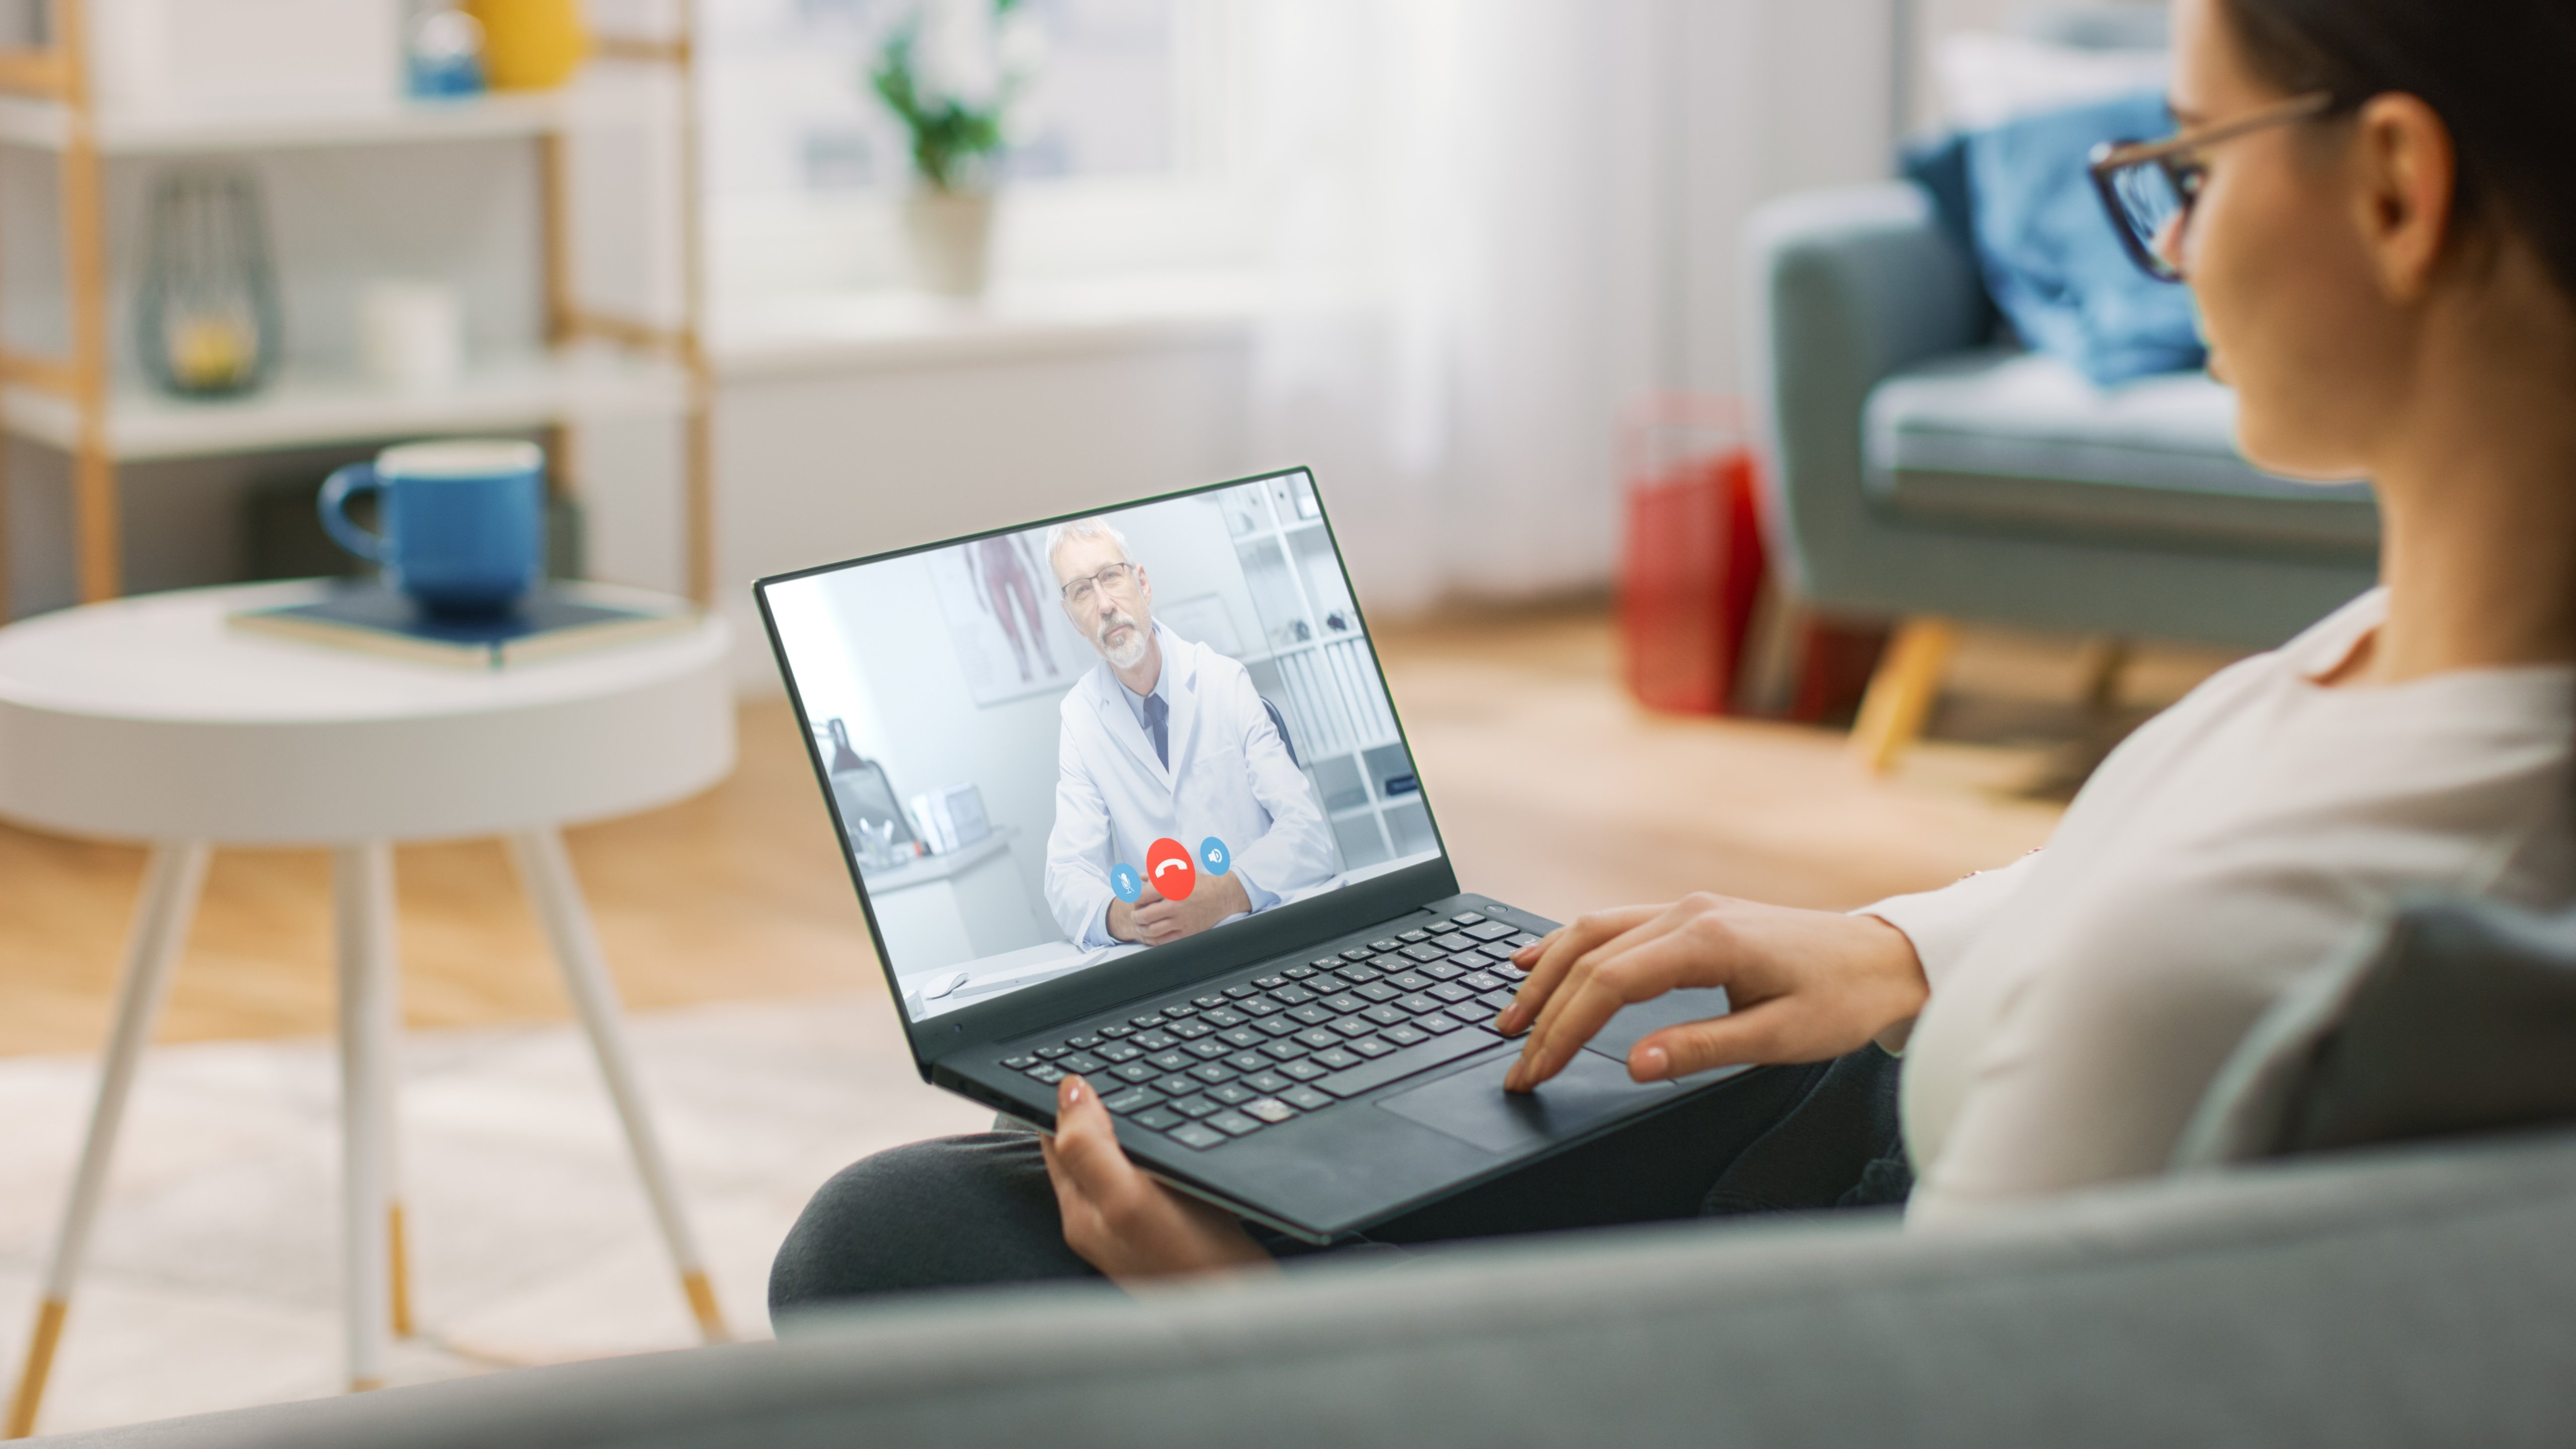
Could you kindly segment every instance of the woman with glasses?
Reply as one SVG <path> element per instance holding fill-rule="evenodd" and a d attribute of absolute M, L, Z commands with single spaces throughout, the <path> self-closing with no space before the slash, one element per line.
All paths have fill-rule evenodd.
<path fill-rule="evenodd" d="M 2275 475 L 2373 481 L 2383 521 L 2381 585 L 2274 652 L 2239 662 L 2132 736 L 2094 774 L 2043 851 L 1945 889 L 1842 916 L 1705 896 L 1590 914 L 1521 954 L 1530 975 L 1500 1025 L 1529 1034 L 1510 1086 L 1541 1092 L 1621 1006 L 1683 987 L 1727 986 L 1734 1014 L 1647 1035 L 1627 1059 L 1637 1079 L 1679 1078 L 1732 1062 L 1768 1065 L 1694 1101 L 1695 1120 L 1671 1112 L 1372 1234 L 1397 1243 L 1599 1222 L 1908 1198 L 1913 1219 L 1949 1218 L 2161 1172 L 2212 1077 L 2258 1015 L 2300 974 L 2368 940 L 2396 894 L 2433 888 L 2552 908 L 2576 895 L 2570 732 L 2576 717 L 2576 105 L 2576 5 L 2541 0 L 2175 0 L 2174 135 L 2104 148 L 2094 166 L 2111 225 L 2148 273 L 2192 288 L 2218 377 L 2237 391 L 2242 452 Z M 1085 1082 L 1065 1079 L 1044 1191 L 979 1216 L 1009 1277 L 1103 1272 L 1120 1279 L 1261 1264 L 1263 1247 L 1230 1218 L 1167 1193 L 1128 1165 Z M 955 1170 L 940 1180 L 950 1198 L 1002 1204 L 1005 1174 Z"/>

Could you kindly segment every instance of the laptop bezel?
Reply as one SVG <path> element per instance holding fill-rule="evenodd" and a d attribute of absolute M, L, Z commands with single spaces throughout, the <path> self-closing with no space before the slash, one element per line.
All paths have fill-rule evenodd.
<path fill-rule="evenodd" d="M 1291 953 L 1369 922 L 1390 919 L 1458 894 L 1454 865 L 1407 733 L 1313 469 L 1301 465 L 1059 514 L 757 579 L 752 590 L 847 870 L 867 922 L 871 943 L 923 1081 L 932 1081 L 934 1064 L 951 1053 L 1017 1039 L 1061 1022 L 1092 1016 Z M 1257 915 L 1199 936 L 1091 967 L 915 1022 L 903 1011 L 901 986 L 822 753 L 769 600 L 772 587 L 1079 519 L 1112 514 L 1304 474 L 1347 593 L 1400 744 L 1415 767 L 1418 798 L 1439 849 L 1435 858 Z"/>

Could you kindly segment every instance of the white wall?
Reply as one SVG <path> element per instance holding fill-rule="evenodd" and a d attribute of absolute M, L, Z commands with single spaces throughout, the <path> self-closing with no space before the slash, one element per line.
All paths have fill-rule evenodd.
<path fill-rule="evenodd" d="M 1633 321 L 1659 362 L 1646 374 L 1603 379 L 1572 425 L 1582 437 L 1550 437 L 1550 486 L 1579 495 L 1592 526 L 1531 539 L 1525 510 L 1509 498 L 1477 497 L 1472 466 L 1466 496 L 1412 500 L 1364 492 L 1369 472 L 1339 462 L 1354 442 L 1331 418 L 1284 410 L 1251 416 L 1257 332 L 1088 348 L 957 365 L 826 368 L 798 373 L 739 372 L 726 378 L 719 404 L 719 579 L 727 605 L 746 623 L 744 585 L 763 574 L 1264 469 L 1310 462 L 1347 533 L 1346 545 L 1365 608 L 1426 602 L 1412 575 L 1425 528 L 1470 535 L 1486 560 L 1479 586 L 1499 594 L 1532 577 L 1550 589 L 1606 583 L 1616 538 L 1615 437 L 1620 406 L 1654 388 L 1736 391 L 1740 223 L 1755 204 L 1793 190 L 1883 178 L 1891 168 L 1889 0 L 1652 0 L 1620 7 L 1619 24 L 1639 28 L 1621 54 L 1655 57 L 1651 75 L 1588 75 L 1578 82 L 1606 104 L 1652 112 L 1647 152 L 1555 158 L 1550 164 L 1653 169 L 1659 246 L 1599 245 L 1600 257 L 1657 267 L 1664 304 Z M 768 668 L 756 655 L 744 662 L 743 683 L 759 687 Z M 1616 305 L 1625 292 L 1604 283 L 1587 305 Z M 1496 436 L 1478 447 L 1527 449 L 1528 440 Z M 1496 348 L 1531 344 L 1505 335 Z"/>
<path fill-rule="evenodd" d="M 2010 31 L 2037 17 L 2069 10 L 2110 9 L 2165 9 L 2168 0 L 1912 0 L 1916 8 L 1915 31 L 1908 91 L 1909 131 L 1936 129 L 1943 121 L 1943 100 L 1935 73 L 1935 58 L 1943 39 L 1967 31 Z"/>
<path fill-rule="evenodd" d="M 1672 233 L 1678 253 L 1671 290 L 1676 300 L 1667 387 L 1722 394 L 1740 392 L 1740 233 L 1745 217 L 1762 202 L 1801 190 L 1879 180 L 1892 172 L 1891 0 L 1675 0 L 1680 18 L 1670 68 L 1660 81 L 1672 98 Z"/>
<path fill-rule="evenodd" d="M 1195 338 L 1164 344 L 1117 343 L 1078 351 L 949 365 L 839 370 L 727 379 L 718 400 L 718 601 L 746 639 L 737 679 L 748 690 L 778 687 L 748 587 L 761 577 L 1248 473 L 1245 439 L 1246 351 L 1243 342 Z"/>
<path fill-rule="evenodd" d="M 1933 56 L 1943 38 L 1964 31 L 1990 31 L 2006 29 L 2016 13 L 2024 9 L 2028 0 L 1914 0 L 1916 11 L 1914 52 L 1910 69 L 1908 131 L 1924 130 L 1937 126 L 1941 115 L 1941 99 L 1932 66 Z"/>

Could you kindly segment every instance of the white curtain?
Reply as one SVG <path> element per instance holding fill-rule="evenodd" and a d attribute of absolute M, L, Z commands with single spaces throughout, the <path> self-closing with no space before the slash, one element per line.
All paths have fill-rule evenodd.
<path fill-rule="evenodd" d="M 1664 384 L 1669 197 L 1659 184 L 1657 37 L 1674 7 L 1662 0 L 1268 0 L 1256 6 L 1257 166 L 1269 189 L 1267 244 L 1284 303 L 1257 339 L 1253 436 L 1264 460 L 1315 465 L 1353 565 L 1378 608 L 1415 607 L 1446 594 L 1515 595 L 1579 588 L 1607 578 L 1615 531 L 1615 420 L 1622 403 Z"/>
<path fill-rule="evenodd" d="M 1733 392 L 1738 378 L 1736 233 L 1747 210 L 1769 194 L 1884 176 L 1889 162 L 1889 0 L 1243 0 L 1252 10 L 1253 164 L 1267 194 L 1269 260 L 1283 280 L 1284 305 L 1258 336 L 1252 420 L 1262 462 L 1315 465 L 1371 606 L 1401 610 L 1451 595 L 1510 598 L 1594 586 L 1609 580 L 1618 534 L 1618 436 L 1622 411 L 1659 390 Z"/>

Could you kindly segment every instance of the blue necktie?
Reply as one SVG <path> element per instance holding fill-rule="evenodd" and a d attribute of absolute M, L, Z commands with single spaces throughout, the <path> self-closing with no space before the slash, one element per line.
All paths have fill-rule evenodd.
<path fill-rule="evenodd" d="M 1167 703 L 1158 693 L 1144 697 L 1143 712 L 1146 727 L 1152 738 L 1159 760 L 1168 768 Z"/>

